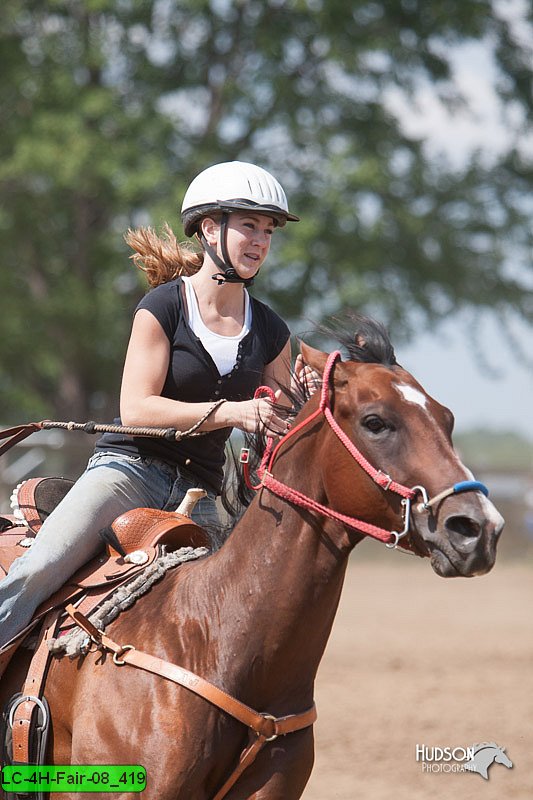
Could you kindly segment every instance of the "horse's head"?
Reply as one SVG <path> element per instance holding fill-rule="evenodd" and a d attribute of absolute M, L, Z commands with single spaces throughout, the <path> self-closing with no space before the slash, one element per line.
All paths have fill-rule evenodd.
<path fill-rule="evenodd" d="M 412 376 L 396 363 L 393 350 L 383 328 L 375 322 L 361 318 L 362 327 L 352 340 L 343 342 L 349 348 L 350 360 L 331 363 L 327 390 L 334 420 L 369 465 L 369 470 L 357 463 L 353 454 L 331 427 L 325 426 L 326 446 L 321 449 L 322 480 L 329 505 L 347 515 L 362 517 L 392 531 L 406 531 L 401 543 L 421 555 L 430 557 L 433 570 L 443 577 L 479 575 L 488 572 L 494 564 L 498 539 L 504 524 L 502 517 L 484 494 L 485 487 L 472 480 L 472 475 L 461 461 L 452 445 L 453 414 L 429 395 Z M 326 354 L 302 344 L 303 359 L 321 375 L 329 359 Z M 407 500 L 394 492 L 394 486 L 399 484 L 401 489 L 414 489 L 416 494 Z M 409 518 L 405 526 L 401 512 Z M 316 395 L 310 404 L 319 402 Z"/>
<path fill-rule="evenodd" d="M 496 754 L 494 759 L 496 763 L 503 765 L 508 768 L 512 768 L 513 764 L 511 760 L 507 755 L 504 748 L 497 746 Z"/>
<path fill-rule="evenodd" d="M 493 742 L 473 745 L 473 755 L 471 759 L 463 765 L 466 770 L 480 774 L 483 778 L 488 779 L 488 769 L 494 763 L 500 764 L 508 768 L 512 768 L 513 764 L 505 752 L 505 748 L 499 746 Z"/>

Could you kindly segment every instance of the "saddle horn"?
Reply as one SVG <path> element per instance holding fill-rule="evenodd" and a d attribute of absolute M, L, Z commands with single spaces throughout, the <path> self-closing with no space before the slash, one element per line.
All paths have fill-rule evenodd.
<path fill-rule="evenodd" d="M 175 513 L 190 517 L 196 505 L 201 498 L 207 495 L 207 493 L 204 489 L 198 488 L 190 488 L 187 492 L 180 504 Z"/>

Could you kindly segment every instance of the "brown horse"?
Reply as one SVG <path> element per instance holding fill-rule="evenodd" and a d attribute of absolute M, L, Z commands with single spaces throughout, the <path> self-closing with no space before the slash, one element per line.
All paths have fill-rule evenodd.
<path fill-rule="evenodd" d="M 346 518 L 357 517 L 364 532 L 396 531 L 391 543 L 406 542 L 417 555 L 429 557 L 434 571 L 445 577 L 481 575 L 492 568 L 503 520 L 455 453 L 451 442 L 452 414 L 429 396 L 410 374 L 396 364 L 391 346 L 381 329 L 367 322 L 362 338 L 352 340 L 350 360 L 341 361 L 304 345 L 301 350 L 307 363 L 324 376 L 324 391 L 313 396 L 300 411 L 290 436 L 283 440 L 265 474 L 301 495 L 277 496 L 277 484 L 263 485 L 224 545 L 210 557 L 180 567 L 151 589 L 134 610 L 120 616 L 108 627 L 110 637 L 189 669 L 255 709 L 277 716 L 303 712 L 313 704 L 314 681 L 336 613 L 350 551 L 364 536 Z M 248 738 L 244 725 L 183 687 L 127 665 L 118 668 L 110 657 L 97 652 L 76 660 L 54 659 L 45 688 L 53 722 L 53 738 L 47 764 L 143 764 L 148 771 L 144 800 L 211 800 L 232 771 Z M 227 800 L 292 800 L 301 796 L 312 769 L 314 748 L 312 726 L 269 742 L 229 792 Z M 20 684 L 20 656 L 11 665 L 3 683 L 4 699 Z M 394 489 L 420 486 L 406 497 Z M 339 516 L 330 520 L 320 508 L 329 508 Z M 132 794 L 116 794 L 125 800 Z"/>

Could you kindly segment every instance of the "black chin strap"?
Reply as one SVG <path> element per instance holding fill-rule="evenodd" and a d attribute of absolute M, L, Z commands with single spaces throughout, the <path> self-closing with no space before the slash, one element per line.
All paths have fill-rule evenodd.
<path fill-rule="evenodd" d="M 215 248 L 210 245 L 203 234 L 199 235 L 203 247 L 215 264 L 222 271 L 213 275 L 211 279 L 216 280 L 219 286 L 225 283 L 242 283 L 246 288 L 252 285 L 255 277 L 244 279 L 240 277 L 231 262 L 227 249 L 227 225 L 229 216 L 228 212 L 223 212 L 222 217 L 220 231 L 220 237 L 221 249 L 223 258 L 220 258 Z"/>

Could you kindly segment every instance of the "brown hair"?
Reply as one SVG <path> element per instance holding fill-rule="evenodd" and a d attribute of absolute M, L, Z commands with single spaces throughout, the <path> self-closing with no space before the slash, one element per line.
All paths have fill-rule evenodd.
<path fill-rule="evenodd" d="M 160 235 L 151 227 L 128 230 L 124 237 L 125 241 L 135 252 L 131 257 L 135 265 L 146 274 L 149 284 L 154 287 L 167 282 L 179 276 L 188 276 L 197 272 L 203 265 L 204 252 L 196 250 L 190 242 L 178 243 L 175 234 L 166 222 Z"/>

